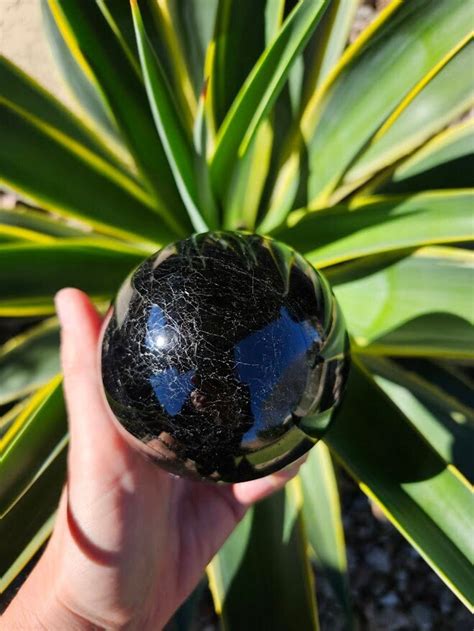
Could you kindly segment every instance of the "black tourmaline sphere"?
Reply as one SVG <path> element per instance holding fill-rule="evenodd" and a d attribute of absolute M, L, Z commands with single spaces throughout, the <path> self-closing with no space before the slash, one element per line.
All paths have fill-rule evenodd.
<path fill-rule="evenodd" d="M 166 246 L 139 266 L 124 283 L 116 297 L 104 334 L 102 350 L 102 376 L 108 403 L 130 441 L 168 470 L 176 474 L 230 482 L 253 479 L 280 469 L 304 454 L 323 433 L 343 392 L 348 366 L 348 342 L 341 313 L 326 281 L 300 255 L 281 243 L 260 236 L 212 231 Z"/>

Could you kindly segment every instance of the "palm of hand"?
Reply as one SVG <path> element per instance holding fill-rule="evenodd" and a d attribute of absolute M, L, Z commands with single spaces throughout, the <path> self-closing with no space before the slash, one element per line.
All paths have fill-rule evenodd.
<path fill-rule="evenodd" d="M 63 496 L 54 533 L 48 549 L 51 574 L 55 577 L 56 593 L 62 605 L 80 620 L 108 628 L 159 628 L 197 584 L 207 564 L 244 514 L 248 505 L 282 486 L 296 472 L 296 467 L 262 479 L 236 485 L 220 486 L 195 482 L 170 476 L 130 447 L 111 421 L 109 410 L 102 396 L 97 360 L 97 349 L 101 320 L 85 295 L 75 290 L 65 290 L 58 301 L 62 327 L 62 358 L 71 437 L 68 468 L 68 484 Z"/>

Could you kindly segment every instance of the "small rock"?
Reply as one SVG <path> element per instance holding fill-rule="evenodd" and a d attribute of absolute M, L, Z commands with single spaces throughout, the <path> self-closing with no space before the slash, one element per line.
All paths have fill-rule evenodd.
<path fill-rule="evenodd" d="M 371 500 L 370 501 L 370 505 L 371 511 L 373 515 L 378 521 L 382 522 L 386 522 L 388 521 L 385 515 L 381 509 L 376 503 Z"/>
<path fill-rule="evenodd" d="M 379 597 L 384 594 L 388 591 L 389 587 L 388 583 L 384 576 L 372 576 L 372 591 L 373 595 Z"/>
<path fill-rule="evenodd" d="M 364 511 L 363 518 L 366 519 L 365 511 L 367 504 L 367 500 L 365 496 L 363 495 L 359 495 L 354 499 L 353 504 L 353 510 L 356 511 Z M 353 515 L 356 516 L 358 515 Z"/>
<path fill-rule="evenodd" d="M 411 611 L 412 616 L 417 624 L 419 629 L 423 631 L 430 631 L 433 627 L 434 619 L 434 615 L 432 610 L 426 605 L 421 603 L 416 603 L 413 607 Z"/>
<path fill-rule="evenodd" d="M 374 631 L 405 631 L 411 628 L 410 620 L 403 612 L 399 610 L 386 609 L 377 613 L 374 622 L 375 622 Z"/>
<path fill-rule="evenodd" d="M 417 601 L 424 600 L 427 591 L 426 586 L 426 582 L 425 577 L 420 577 L 412 576 L 409 581 L 408 588 L 409 591 L 413 600 L 417 602 Z"/>
<path fill-rule="evenodd" d="M 368 564 L 376 570 L 382 573 L 389 573 L 391 566 L 389 557 L 386 551 L 383 548 L 375 547 L 366 554 L 365 559 Z"/>
<path fill-rule="evenodd" d="M 370 539 L 373 533 L 373 529 L 370 524 L 369 525 L 363 526 L 359 527 L 359 533 L 358 533 L 360 538 L 366 540 Z"/>
<path fill-rule="evenodd" d="M 409 547 L 408 550 L 408 555 L 412 558 L 416 560 L 420 559 L 421 558 L 418 552 L 415 548 L 411 547 Z"/>
<path fill-rule="evenodd" d="M 373 7 L 365 4 L 362 4 L 357 10 L 350 34 L 350 42 L 353 42 L 360 34 L 372 21 L 376 15 L 376 13 Z"/>
<path fill-rule="evenodd" d="M 401 569 L 397 571 L 396 576 L 396 581 L 399 591 L 404 592 L 406 589 L 408 581 L 408 574 L 406 570 L 402 569 Z"/>
<path fill-rule="evenodd" d="M 373 579 L 373 574 L 371 570 L 365 566 L 361 566 L 355 574 L 352 580 L 353 587 L 359 590 L 369 585 Z"/>
<path fill-rule="evenodd" d="M 440 595 L 439 602 L 439 606 L 442 613 L 445 614 L 449 613 L 452 609 L 455 602 L 455 598 L 451 591 L 445 590 Z"/>
<path fill-rule="evenodd" d="M 345 530 L 349 530 L 351 528 L 352 524 L 352 516 L 345 514 L 342 519 L 344 528 Z"/>
<path fill-rule="evenodd" d="M 380 602 L 383 606 L 388 608 L 392 608 L 398 605 L 399 601 L 399 599 L 398 595 L 394 592 L 389 592 L 380 598 Z"/>
<path fill-rule="evenodd" d="M 351 571 L 355 571 L 358 567 L 359 566 L 359 562 L 357 554 L 355 553 L 353 549 L 349 548 L 348 547 L 346 551 L 348 568 Z"/>

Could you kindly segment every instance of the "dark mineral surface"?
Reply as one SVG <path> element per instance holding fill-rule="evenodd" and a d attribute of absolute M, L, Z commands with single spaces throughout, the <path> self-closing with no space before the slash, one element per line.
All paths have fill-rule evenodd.
<path fill-rule="evenodd" d="M 300 255 L 281 243 L 253 234 L 213 232 L 196 235 L 165 247 L 138 267 L 121 286 L 106 323 L 102 347 L 102 377 L 108 403 L 130 441 L 168 470 L 180 475 L 232 482 L 256 478 L 280 469 L 304 454 L 323 434 L 342 395 L 348 367 L 348 340 L 341 314 L 327 282 Z"/>

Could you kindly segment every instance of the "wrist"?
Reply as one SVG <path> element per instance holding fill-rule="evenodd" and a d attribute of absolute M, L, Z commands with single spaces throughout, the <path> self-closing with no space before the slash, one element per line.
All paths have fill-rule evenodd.
<path fill-rule="evenodd" d="M 17 629 L 24 631 L 43 629 L 50 631 L 65 631 L 90 631 L 97 628 L 93 625 L 70 610 L 63 604 L 58 596 L 50 561 L 49 546 L 5 612 L 0 620 L 0 631 L 13 631 Z"/>
<path fill-rule="evenodd" d="M 92 621 L 82 616 L 67 605 L 68 600 L 57 585 L 57 574 L 52 552 L 48 547 L 36 566 L 0 619 L 0 631 L 36 631 L 40 629 L 47 631 L 92 631 L 117 628 L 126 629 L 161 629 L 166 621 L 161 624 L 155 619 L 151 625 L 140 616 L 136 620 L 132 615 L 110 623 L 105 622 Z"/>
<path fill-rule="evenodd" d="M 35 631 L 38 629 L 44 629 L 48 631 L 64 631 L 65 628 L 69 631 L 91 631 L 98 628 L 82 619 L 59 604 L 51 600 L 38 607 L 36 603 L 32 602 L 25 598 L 20 592 L 5 612 L 0 621 L 0 631 L 13 631 L 17 630 L 26 631 Z"/>

